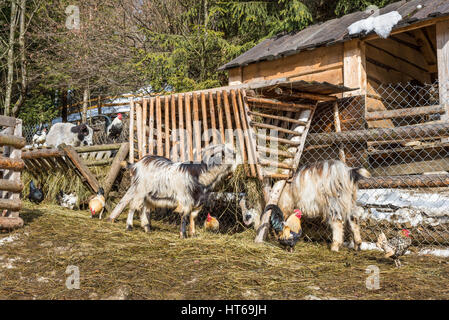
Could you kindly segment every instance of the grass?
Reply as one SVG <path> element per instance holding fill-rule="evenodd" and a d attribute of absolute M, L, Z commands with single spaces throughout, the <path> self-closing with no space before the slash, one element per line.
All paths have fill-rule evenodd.
<path fill-rule="evenodd" d="M 230 299 L 303 299 L 311 295 L 324 299 L 449 299 L 449 260 L 430 256 L 406 256 L 402 260 L 404 266 L 397 270 L 391 261 L 383 259 L 381 253 L 372 251 L 356 252 L 345 248 L 339 253 L 331 253 L 325 243 L 300 242 L 292 255 L 283 250 L 273 241 L 259 246 L 253 242 L 254 232 L 249 230 L 231 235 L 219 235 L 206 233 L 199 228 L 197 237 L 184 240 L 178 238 L 178 227 L 153 221 L 153 231 L 146 235 L 135 220 L 135 229 L 131 232 L 125 231 L 125 216 L 115 224 L 90 218 L 88 211 L 72 211 L 50 204 L 33 205 L 25 201 L 25 208 L 21 214 L 25 221 L 25 227 L 10 234 L 0 235 L 0 240 L 7 236 L 14 237 L 14 241 L 0 243 L 0 299 Z M 373 264 L 380 268 L 380 289 L 373 291 L 366 289 L 365 282 L 367 277 L 366 268 Z M 80 269 L 80 290 L 70 290 L 66 288 L 66 268 L 72 264 Z"/>

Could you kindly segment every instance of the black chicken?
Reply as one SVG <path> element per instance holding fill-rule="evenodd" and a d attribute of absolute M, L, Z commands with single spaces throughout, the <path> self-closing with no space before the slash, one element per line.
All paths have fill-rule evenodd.
<path fill-rule="evenodd" d="M 302 234 L 301 221 L 301 210 L 294 210 L 295 214 L 290 215 L 286 221 L 284 220 L 284 216 L 280 208 L 276 205 L 269 205 L 265 208 L 265 212 L 271 209 L 271 214 L 270 221 L 273 228 L 278 234 L 278 239 L 279 243 L 289 251 L 292 252 L 294 247 L 299 240 Z"/>
<path fill-rule="evenodd" d="M 42 189 L 43 188 L 37 188 L 35 185 L 33 180 L 31 180 L 30 185 L 30 190 L 29 195 L 28 197 L 30 201 L 37 204 L 41 203 L 44 199 L 44 195 Z"/>

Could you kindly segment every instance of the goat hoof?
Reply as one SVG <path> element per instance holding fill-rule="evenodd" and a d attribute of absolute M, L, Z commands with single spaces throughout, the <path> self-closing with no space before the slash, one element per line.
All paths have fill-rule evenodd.
<path fill-rule="evenodd" d="M 357 243 L 359 244 L 355 244 L 354 249 L 356 251 L 361 251 L 361 243 Z"/>
<path fill-rule="evenodd" d="M 144 226 L 143 228 L 145 233 L 150 233 L 150 229 L 151 230 L 150 226 Z"/>
<path fill-rule="evenodd" d="M 132 231 L 133 229 L 134 228 L 130 225 L 127 225 L 126 227 L 126 231 Z"/>
<path fill-rule="evenodd" d="M 334 252 L 338 252 L 339 250 L 339 245 L 335 243 L 334 242 L 331 246 L 330 250 Z"/>

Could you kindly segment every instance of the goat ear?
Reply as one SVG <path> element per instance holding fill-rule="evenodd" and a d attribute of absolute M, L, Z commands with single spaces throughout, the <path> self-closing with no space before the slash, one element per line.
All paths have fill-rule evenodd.
<path fill-rule="evenodd" d="M 80 126 L 78 125 L 73 127 L 69 130 L 74 133 L 79 133 L 80 131 Z"/>
<path fill-rule="evenodd" d="M 81 124 L 80 127 L 80 134 L 85 135 L 83 136 L 87 136 L 89 135 L 89 131 L 87 125 L 85 124 Z"/>

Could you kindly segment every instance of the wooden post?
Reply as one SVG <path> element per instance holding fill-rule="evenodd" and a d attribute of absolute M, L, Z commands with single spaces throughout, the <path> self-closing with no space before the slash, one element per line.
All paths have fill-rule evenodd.
<path fill-rule="evenodd" d="M 209 139 L 210 137 L 208 135 L 209 131 L 208 130 L 208 124 L 207 120 L 208 116 L 207 115 L 207 111 L 206 96 L 204 92 L 201 93 L 201 98 L 202 116 L 203 132 L 202 136 L 205 142 L 205 147 L 209 146 Z"/>
<path fill-rule="evenodd" d="M 170 158 L 170 113 L 169 96 L 166 96 L 164 100 L 165 100 L 165 106 L 164 104 L 165 112 L 164 124 L 165 128 L 165 156 L 166 158 Z"/>
<path fill-rule="evenodd" d="M 148 154 L 146 150 L 147 150 L 146 145 L 147 140 L 146 137 L 147 120 L 148 116 L 148 100 L 147 98 L 143 98 L 142 101 L 142 130 L 141 128 L 142 136 L 142 156 L 146 156 Z"/>
<path fill-rule="evenodd" d="M 438 71 L 439 87 L 440 105 L 449 105 L 449 20 L 437 22 L 436 27 L 437 49 Z M 446 115 L 444 116 L 444 120 L 449 120 L 449 116 L 446 111 Z"/>
<path fill-rule="evenodd" d="M 233 129 L 231 114 L 228 96 L 228 92 L 224 90 L 222 92 L 224 103 L 224 108 L 226 120 L 226 124 L 225 139 L 226 143 L 232 145 L 234 148 Z"/>
<path fill-rule="evenodd" d="M 107 199 L 108 195 L 111 190 L 114 183 L 120 171 L 121 167 L 121 163 L 126 157 L 129 151 L 129 144 L 127 143 L 122 143 L 120 148 L 115 156 L 110 169 L 106 178 L 104 184 L 105 199 Z"/>
<path fill-rule="evenodd" d="M 149 136 L 148 140 L 149 154 L 152 155 L 154 154 L 154 118 L 154 109 L 155 99 L 150 97 L 149 121 Z"/>
<path fill-rule="evenodd" d="M 177 139 L 178 133 L 176 119 L 176 102 L 175 95 L 171 95 L 171 132 L 172 132 L 171 136 L 172 144 L 171 143 L 172 153 L 171 151 L 173 161 L 178 161 L 178 157 L 177 144 Z"/>
<path fill-rule="evenodd" d="M 223 106 L 221 96 L 221 94 L 218 90 L 216 93 L 217 101 L 218 117 L 220 134 L 221 138 L 221 143 L 224 144 L 226 143 L 225 131 L 224 127 L 223 112 Z"/>
<path fill-rule="evenodd" d="M 239 107 L 237 103 L 236 93 L 235 90 L 231 90 L 231 98 L 234 116 L 235 123 L 237 134 L 238 142 L 237 146 L 237 150 L 241 155 L 246 175 L 250 174 L 249 173 L 248 168 L 248 159 L 247 154 L 245 148 L 245 143 L 244 136 L 240 120 Z"/>
<path fill-rule="evenodd" d="M 202 160 L 201 153 L 201 128 L 200 123 L 199 116 L 198 95 L 194 92 L 192 96 L 193 102 L 193 127 L 194 141 L 195 143 L 194 147 L 196 151 L 195 155 L 195 159 L 196 161 L 200 161 Z"/>
<path fill-rule="evenodd" d="M 339 113 L 338 103 L 337 100 L 334 104 L 333 108 L 334 110 L 334 123 L 336 133 L 341 132 L 340 116 Z M 343 145 L 341 144 L 340 143 L 339 150 L 339 158 L 342 162 L 346 162 L 345 154 Z"/>
<path fill-rule="evenodd" d="M 211 120 L 212 139 L 213 143 L 214 144 L 218 144 L 217 128 L 216 124 L 215 109 L 214 104 L 214 100 L 212 92 L 209 92 L 209 108 Z"/>
<path fill-rule="evenodd" d="M 129 142 L 130 146 L 129 157 L 129 161 L 132 165 L 134 162 L 134 100 L 131 96 L 130 100 L 130 104 L 129 123 Z"/>
<path fill-rule="evenodd" d="M 163 147 L 162 136 L 162 115 L 161 104 L 161 100 L 160 96 L 156 96 L 156 116 L 157 136 L 157 155 L 159 156 L 163 156 L 164 151 Z"/>
<path fill-rule="evenodd" d="M 245 142 L 247 147 L 248 157 L 248 162 L 250 166 L 251 174 L 252 177 L 256 177 L 257 175 L 255 164 L 256 164 L 255 159 L 255 153 L 254 155 L 255 148 L 251 145 L 250 134 L 248 127 L 249 123 L 247 122 L 247 118 L 245 114 L 245 109 L 243 103 L 242 93 L 241 90 L 238 90 L 238 99 L 239 111 L 241 119 L 242 126 L 244 133 Z"/>
<path fill-rule="evenodd" d="M 183 101 L 183 96 L 182 94 L 178 94 L 178 112 L 179 122 L 180 142 L 180 151 L 181 161 L 186 161 L 185 148 L 185 139 L 184 122 Z"/>
<path fill-rule="evenodd" d="M 366 70 L 365 43 L 357 39 L 353 39 L 355 40 L 348 41 L 344 43 L 344 86 L 351 88 L 358 88 L 358 90 L 349 92 L 343 94 L 343 97 L 348 97 L 356 95 L 362 95 L 366 94 L 367 81 Z"/>
<path fill-rule="evenodd" d="M 193 149 L 192 128 L 191 111 L 190 100 L 190 96 L 187 94 L 184 95 L 185 99 L 185 105 L 186 123 L 187 141 L 187 145 L 189 153 L 188 154 L 188 160 L 190 161 L 194 161 Z"/>
<path fill-rule="evenodd" d="M 142 123 L 142 107 L 140 103 L 137 103 L 135 107 L 136 107 L 136 117 L 137 135 L 138 155 L 138 156 L 140 160 L 143 156 L 142 144 L 143 140 Z"/>

